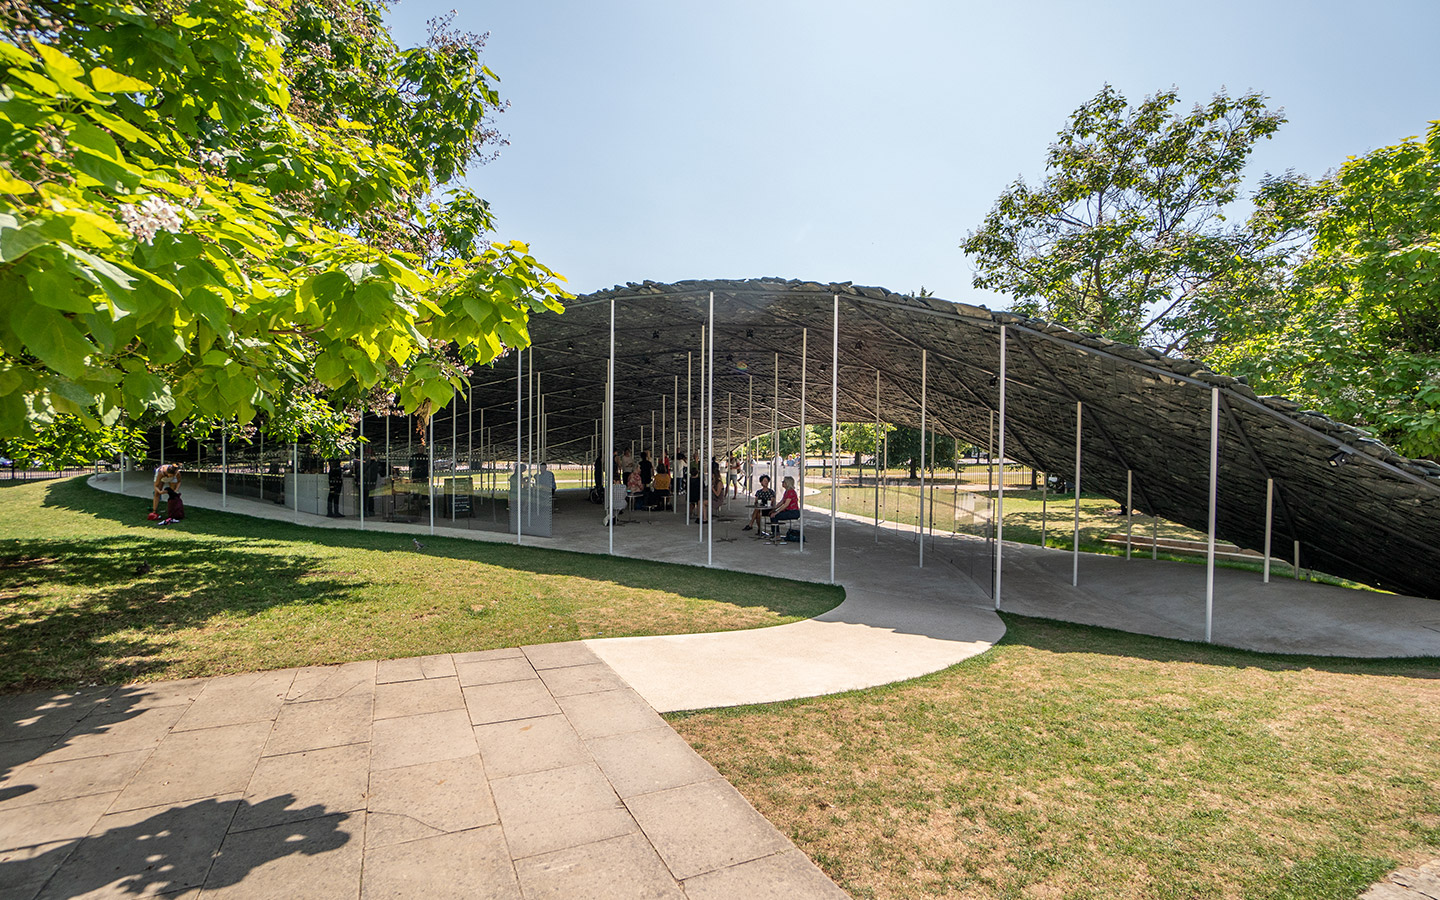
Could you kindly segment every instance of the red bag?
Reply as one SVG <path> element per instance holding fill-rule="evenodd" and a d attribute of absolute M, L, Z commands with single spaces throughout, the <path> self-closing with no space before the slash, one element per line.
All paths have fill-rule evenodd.
<path fill-rule="evenodd" d="M 185 512 L 184 505 L 179 492 L 173 491 L 168 492 L 167 509 L 167 517 L 171 519 L 178 520 L 185 518 Z"/>

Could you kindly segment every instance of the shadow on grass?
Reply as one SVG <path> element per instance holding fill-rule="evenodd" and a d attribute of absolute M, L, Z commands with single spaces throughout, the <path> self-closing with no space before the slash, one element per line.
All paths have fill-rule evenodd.
<path fill-rule="evenodd" d="M 1170 663 L 1176 662 L 1233 668 L 1255 668 L 1278 672 L 1322 671 L 1327 673 L 1402 677 L 1422 679 L 1440 679 L 1440 657 L 1414 657 L 1387 659 L 1356 659 L 1331 657 L 1271 654 L 1137 634 L 1095 626 L 1070 623 L 1001 612 L 1007 631 L 1000 644 L 1025 646 L 1053 653 L 1086 653 Z"/>
<path fill-rule="evenodd" d="M 844 598 L 843 588 L 774 577 L 557 549 L 528 547 L 459 538 L 421 535 L 427 556 L 476 562 L 530 574 L 582 578 L 642 590 L 659 590 L 687 597 L 750 608 L 765 608 L 781 616 L 812 617 L 836 607 Z M 191 507 L 183 524 L 162 527 L 168 537 L 191 534 L 225 538 L 242 538 L 353 549 L 415 553 L 413 534 L 321 528 Z M 144 520 L 148 502 L 89 488 L 81 477 L 56 483 L 47 490 L 44 505 L 87 514 L 123 525 L 159 529 Z"/>
<path fill-rule="evenodd" d="M 329 602 L 353 589 L 344 580 L 314 577 L 322 562 L 293 548 L 274 549 L 213 543 L 199 547 L 174 535 L 159 536 L 139 535 L 66 540 L 10 540 L 0 561 L 0 601 L 10 607 L 0 614 L 0 683 L 9 689 L 88 681 L 117 682 L 166 671 L 173 661 L 165 661 L 160 643 L 168 632 L 202 625 L 222 614 L 253 615 L 273 606 Z M 43 584 L 75 588 L 82 596 L 15 604 Z M 138 573 L 141 563 L 150 569 Z"/>

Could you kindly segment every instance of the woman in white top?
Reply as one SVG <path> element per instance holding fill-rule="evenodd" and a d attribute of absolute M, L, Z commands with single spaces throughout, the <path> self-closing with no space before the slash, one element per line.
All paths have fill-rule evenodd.
<path fill-rule="evenodd" d="M 180 467 L 176 464 L 169 464 L 157 467 L 153 484 L 152 514 L 158 513 L 158 506 L 162 493 L 169 491 L 179 494 L 180 476 Z"/>

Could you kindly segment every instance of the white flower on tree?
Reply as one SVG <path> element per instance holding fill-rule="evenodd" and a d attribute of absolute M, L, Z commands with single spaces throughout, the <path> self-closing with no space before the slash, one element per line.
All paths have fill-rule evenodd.
<path fill-rule="evenodd" d="M 138 239 L 149 245 L 158 231 L 174 232 L 180 231 L 182 226 L 177 207 L 158 197 L 147 197 L 140 205 L 125 204 L 120 207 L 120 216 Z"/>

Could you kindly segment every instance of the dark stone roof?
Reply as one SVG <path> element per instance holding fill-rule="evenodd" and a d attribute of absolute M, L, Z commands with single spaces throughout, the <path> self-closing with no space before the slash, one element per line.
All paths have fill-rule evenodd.
<path fill-rule="evenodd" d="M 692 385 L 698 402 L 700 333 L 714 291 L 717 371 L 715 386 L 717 447 L 769 430 L 778 352 L 780 427 L 799 424 L 802 330 L 808 328 L 807 422 L 829 423 L 833 295 L 839 295 L 840 421 L 874 421 L 878 369 L 883 420 L 919 427 L 921 348 L 928 350 L 928 427 L 985 446 L 997 398 L 999 325 L 1008 327 L 1007 457 L 1060 474 L 1073 472 L 1075 402 L 1084 401 L 1082 487 L 1124 501 L 1127 468 L 1133 471 L 1135 508 L 1203 530 L 1207 527 L 1209 428 L 1212 385 L 1221 395 L 1218 535 L 1249 549 L 1263 548 L 1266 477 L 1275 479 L 1274 554 L 1288 560 L 1294 539 L 1302 544 L 1302 565 L 1397 592 L 1440 599 L 1440 464 L 1404 458 L 1364 433 L 1279 397 L 1259 397 L 1245 384 L 1193 362 L 1083 334 L 1044 321 L 933 298 L 919 299 L 874 287 L 774 279 L 629 284 L 578 297 L 563 315 L 532 318 L 533 358 L 547 402 L 551 459 L 588 459 L 603 400 L 611 300 L 615 300 L 617 444 L 634 439 L 672 398 L 678 376 L 684 417 L 687 353 L 693 353 Z M 496 440 L 514 445 L 514 356 L 477 375 L 472 396 Z M 444 444 L 451 416 L 437 418 L 437 443 Z M 1328 463 L 1337 454 L 1349 454 L 1344 466 Z M 747 403 L 753 379 L 755 409 Z"/>

